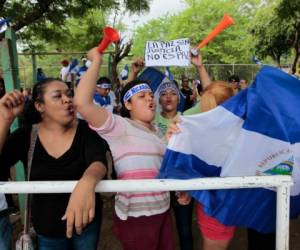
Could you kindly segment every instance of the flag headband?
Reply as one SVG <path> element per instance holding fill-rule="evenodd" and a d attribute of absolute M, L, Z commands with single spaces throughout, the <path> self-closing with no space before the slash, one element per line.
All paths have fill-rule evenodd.
<path fill-rule="evenodd" d="M 125 102 L 129 100 L 132 96 L 140 92 L 145 91 L 149 91 L 147 92 L 151 91 L 152 93 L 152 91 L 148 84 L 144 83 L 143 83 L 136 85 L 128 90 L 125 94 L 123 98 L 124 103 Z"/>
<path fill-rule="evenodd" d="M 97 84 L 96 86 L 101 88 L 106 89 L 110 88 L 111 90 L 112 84 L 110 83 L 100 83 L 102 84 Z"/>
<path fill-rule="evenodd" d="M 163 92 L 169 89 L 173 90 L 179 98 L 180 96 L 180 95 L 179 91 L 177 87 L 174 83 L 170 82 L 166 82 L 164 83 L 163 83 L 159 86 L 158 91 L 159 97 L 161 96 Z"/>

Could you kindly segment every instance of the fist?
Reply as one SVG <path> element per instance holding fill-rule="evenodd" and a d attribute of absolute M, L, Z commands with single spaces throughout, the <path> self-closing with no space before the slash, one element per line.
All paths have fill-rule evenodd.
<path fill-rule="evenodd" d="M 19 91 L 15 90 L 11 92 L 4 95 L 0 100 L 0 119 L 1 119 L 8 122 L 12 122 L 23 110 L 24 106 L 24 101 L 25 103 L 24 97 Z"/>
<path fill-rule="evenodd" d="M 144 66 L 144 62 L 143 58 L 139 58 L 135 59 L 132 63 L 132 70 L 134 73 L 138 73 L 142 70 Z"/>
<path fill-rule="evenodd" d="M 191 53 L 191 60 L 192 64 L 193 64 L 197 67 L 201 67 L 203 64 L 202 59 L 202 55 L 201 57 L 200 51 L 194 48 L 192 48 Z"/>
<path fill-rule="evenodd" d="M 92 49 L 88 51 L 87 55 L 87 59 L 88 59 L 93 62 L 93 61 L 98 60 L 100 60 L 100 64 L 102 61 L 102 54 L 99 53 L 97 49 L 97 47 L 96 47 L 92 48 Z"/>

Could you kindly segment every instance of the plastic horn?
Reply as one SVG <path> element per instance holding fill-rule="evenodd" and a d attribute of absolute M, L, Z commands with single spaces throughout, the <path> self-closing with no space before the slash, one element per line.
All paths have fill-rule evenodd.
<path fill-rule="evenodd" d="M 201 42 L 197 48 L 200 49 L 204 47 L 207 43 L 214 39 L 215 35 L 216 36 L 225 29 L 230 26 L 234 24 L 235 23 L 233 19 L 229 15 L 225 13 L 223 19 L 221 21 L 207 37 Z"/>
<path fill-rule="evenodd" d="M 108 27 L 108 26 L 104 28 L 103 33 L 104 34 L 103 38 L 98 47 L 98 51 L 99 53 L 103 53 L 106 48 L 113 42 L 118 42 L 120 40 L 120 36 L 117 30 L 116 30 L 111 27 Z"/>

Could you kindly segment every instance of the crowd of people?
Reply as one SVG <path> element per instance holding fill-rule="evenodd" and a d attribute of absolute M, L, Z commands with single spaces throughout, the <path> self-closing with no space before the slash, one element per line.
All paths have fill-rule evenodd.
<path fill-rule="evenodd" d="M 70 67 L 70 62 L 63 60 L 59 78 L 47 78 L 41 68 L 38 71 L 38 82 L 33 85 L 32 93 L 27 89 L 22 92 L 18 90 L 6 93 L 3 79 L 0 77 L 0 173 L 4 173 L 20 159 L 26 168 L 30 165 L 29 180 L 79 180 L 72 194 L 33 194 L 31 205 L 32 225 L 37 235 L 38 249 L 97 249 L 100 236 L 102 200 L 100 196 L 94 192 L 95 185 L 105 177 L 107 172 L 107 152 L 111 154 L 117 179 L 153 179 L 158 175 L 169 137 L 180 132 L 178 125 L 181 115 L 192 115 L 208 111 L 221 104 L 248 86 L 246 81 L 233 74 L 225 81 L 212 81 L 203 64 L 201 55 L 191 56 L 191 61 L 198 74 L 198 78 L 192 81 L 186 76 L 181 77 L 181 88 L 177 81 L 164 81 L 156 91 L 157 99 L 151 88 L 151 83 L 137 77 L 144 67 L 143 59 L 135 60 L 127 80 L 120 80 L 122 88 L 117 98 L 112 89 L 114 85 L 108 77 L 98 75 L 102 62 L 102 55 L 94 48 L 88 52 L 87 57 L 81 58 L 82 66 L 78 67 L 75 74 Z M 195 206 L 197 220 L 203 239 L 203 250 L 227 250 L 235 231 L 236 227 L 224 225 L 214 218 L 206 214 L 201 204 L 193 200 L 184 192 L 136 192 L 132 193 L 118 192 L 115 196 L 115 205 L 113 215 L 113 232 L 120 242 L 123 249 L 163 250 L 174 249 L 173 223 L 177 228 L 181 250 L 193 250 L 192 223 L 193 211 Z M 265 235 L 250 229 L 248 250 L 275 249 L 275 234 Z M 7 214 L 0 211 L 0 249 L 11 249 L 11 227 Z M 32 157 L 32 162 L 28 165 L 29 151 L 34 130 L 38 134 Z M 10 134 L 9 129 L 13 120 L 22 115 L 22 126 Z M 5 211 L 8 207 L 4 195 L 0 194 L 0 210 Z M 177 111 L 182 94 L 185 102 L 183 112 Z M 172 222 L 172 211 L 174 212 L 175 223 Z"/>

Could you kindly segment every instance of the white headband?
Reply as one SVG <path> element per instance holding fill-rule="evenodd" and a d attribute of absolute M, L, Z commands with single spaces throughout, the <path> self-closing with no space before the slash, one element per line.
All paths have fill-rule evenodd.
<path fill-rule="evenodd" d="M 132 96 L 140 92 L 145 91 L 149 91 L 153 92 L 152 91 L 148 84 L 144 83 L 142 83 L 137 85 L 136 85 L 127 91 L 124 96 L 123 99 L 124 102 L 128 101 Z"/>
<path fill-rule="evenodd" d="M 112 84 L 108 83 L 100 83 L 102 84 L 98 84 L 95 86 L 106 89 L 108 88 L 111 88 L 112 86 Z"/>
<path fill-rule="evenodd" d="M 159 98 L 162 94 L 162 93 L 168 89 L 170 89 L 174 91 L 179 98 L 180 96 L 180 95 L 179 91 L 177 87 L 174 83 L 170 82 L 164 82 L 166 83 L 162 83 L 159 87 L 158 90 Z"/>

